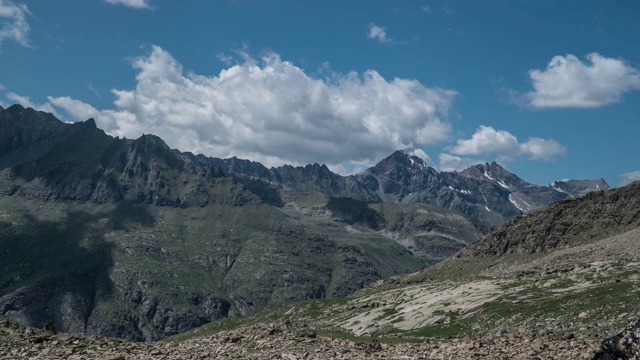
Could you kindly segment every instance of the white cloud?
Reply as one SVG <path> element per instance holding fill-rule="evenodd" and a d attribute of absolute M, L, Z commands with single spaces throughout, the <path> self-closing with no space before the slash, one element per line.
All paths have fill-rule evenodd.
<path fill-rule="evenodd" d="M 446 141 L 452 128 L 446 120 L 447 113 L 456 95 L 455 91 L 438 88 L 429 88 L 414 80 L 396 78 L 389 81 L 373 70 L 346 74 L 332 73 L 323 78 L 312 78 L 302 69 L 272 53 L 264 55 L 261 59 L 247 58 L 211 77 L 184 71 L 181 65 L 165 50 L 155 45 L 148 56 L 135 59 L 132 65 L 138 70 L 136 89 L 113 91 L 115 110 L 98 110 L 84 102 L 66 97 L 50 97 L 48 102 L 80 121 L 92 116 L 101 128 L 113 135 L 135 138 L 144 133 L 153 133 L 163 138 L 172 148 L 219 157 L 236 156 L 262 162 L 266 165 L 324 163 L 328 165 L 368 163 L 381 158 L 398 149 L 410 150 Z"/>
<path fill-rule="evenodd" d="M 481 164 L 487 161 L 481 160 L 468 158 L 464 158 L 445 153 L 441 153 L 439 156 L 439 163 L 438 167 L 440 171 L 460 171 L 477 164 Z"/>
<path fill-rule="evenodd" d="M 448 15 L 453 15 L 456 13 L 456 9 L 450 6 L 446 3 L 444 3 L 444 5 L 440 8 Z"/>
<path fill-rule="evenodd" d="M 385 43 L 386 42 L 390 42 L 393 40 L 387 36 L 384 26 L 383 28 L 372 23 L 370 25 L 369 23 L 369 28 L 368 37 L 372 39 L 376 39 L 381 42 Z"/>
<path fill-rule="evenodd" d="M 124 6 L 136 9 L 152 9 L 149 5 L 147 0 L 105 0 L 107 3 L 117 5 L 124 5 Z"/>
<path fill-rule="evenodd" d="M 340 164 L 326 165 L 330 170 L 335 173 L 343 176 L 347 176 L 355 174 L 363 171 L 376 164 L 373 162 L 367 162 L 366 166 L 360 163 L 348 163 Z"/>
<path fill-rule="evenodd" d="M 526 155 L 532 160 L 548 162 L 554 161 L 556 157 L 561 156 L 566 154 L 566 147 L 563 145 L 552 139 L 544 139 L 535 137 L 531 137 L 525 142 L 520 145 L 520 153 Z"/>
<path fill-rule="evenodd" d="M 52 113 L 55 117 L 61 118 L 61 116 L 56 112 L 54 108 L 50 103 L 38 104 L 33 102 L 28 96 L 24 96 L 11 92 L 10 92 L 5 95 L 7 99 L 12 101 L 23 106 L 23 107 L 32 108 L 36 110 L 41 111 Z"/>
<path fill-rule="evenodd" d="M 423 12 L 428 14 L 432 12 L 432 9 L 430 7 L 425 5 L 425 7 L 424 5 L 421 9 L 423 10 Z"/>
<path fill-rule="evenodd" d="M 557 157 L 566 153 L 566 147 L 551 139 L 543 139 L 535 137 L 530 137 L 528 141 L 521 143 L 515 136 L 508 132 L 503 130 L 496 130 L 489 126 L 480 126 L 470 139 L 459 139 L 456 145 L 449 150 L 454 154 L 459 155 L 479 155 L 496 154 L 502 162 L 524 155 L 533 160 L 544 161 L 552 161 Z"/>
<path fill-rule="evenodd" d="M 61 109 L 71 117 L 74 121 L 83 121 L 93 117 L 100 128 L 117 136 L 127 136 L 130 138 L 136 138 L 145 133 L 155 133 L 151 131 L 144 131 L 138 134 L 130 135 L 118 130 L 124 124 L 132 124 L 136 122 L 135 115 L 125 111 L 107 110 L 97 110 L 92 106 L 81 101 L 73 99 L 69 97 L 53 97 L 49 96 L 48 99 L 49 104 Z"/>
<path fill-rule="evenodd" d="M 545 70 L 530 70 L 529 74 L 534 90 L 527 93 L 519 100 L 534 108 L 597 108 L 620 101 L 624 93 L 640 89 L 640 72 L 627 64 L 622 60 L 604 57 L 597 53 L 587 54 L 587 62 L 583 62 L 574 55 L 560 56 L 553 57 Z"/>
<path fill-rule="evenodd" d="M 24 4 L 18 4 L 8 0 L 0 0 L 0 44 L 7 39 L 13 40 L 25 47 L 31 47 L 28 36 L 30 28 L 26 18 L 30 13 L 28 7 Z"/>
<path fill-rule="evenodd" d="M 631 172 L 625 173 L 620 175 L 619 178 L 618 186 L 623 186 L 635 181 L 640 181 L 640 171 L 633 171 Z"/>

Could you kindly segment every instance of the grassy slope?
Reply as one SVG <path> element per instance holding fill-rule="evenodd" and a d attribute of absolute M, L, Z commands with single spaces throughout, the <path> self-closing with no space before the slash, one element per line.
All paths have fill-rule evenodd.
<path fill-rule="evenodd" d="M 412 276 L 392 278 L 360 291 L 346 299 L 300 302 L 269 310 L 248 318 L 216 322 L 182 335 L 178 339 L 184 339 L 248 324 L 286 318 L 309 324 L 328 335 L 348 338 L 376 337 L 386 341 L 416 341 L 425 337 L 498 336 L 516 333 L 527 335 L 575 336 L 596 341 L 625 326 L 628 321 L 640 316 L 636 305 L 640 300 L 640 228 L 638 224 L 638 193 L 640 183 L 608 192 L 588 195 L 550 207 L 513 221 L 469 248 L 438 264 Z M 502 252 L 498 255 L 486 254 L 487 249 L 502 249 L 489 241 L 501 241 L 500 234 L 509 234 L 505 241 L 522 250 Z M 529 251 L 541 247 L 533 245 L 531 234 L 537 234 L 542 228 L 551 233 L 539 243 L 554 244 L 559 247 L 546 246 L 544 251 Z"/>
<path fill-rule="evenodd" d="M 131 205 L 125 202 L 108 205 L 90 203 L 48 202 L 16 196 L 0 196 L 0 237 L 2 244 L 0 255 L 0 294 L 5 312 L 23 302 L 14 295 L 42 290 L 44 285 L 69 284 L 53 291 L 52 300 L 42 299 L 42 304 L 22 315 L 24 321 L 37 326 L 48 317 L 53 317 L 61 327 L 74 323 L 108 323 L 120 337 L 135 334 L 142 338 L 152 339 L 175 333 L 228 314 L 244 314 L 297 299 L 344 296 L 382 277 L 419 270 L 426 264 L 395 242 L 384 237 L 370 234 L 350 234 L 344 231 L 327 234 L 265 204 L 234 206 L 220 203 L 188 208 L 160 207 L 145 204 Z M 81 310 L 73 319 L 65 319 L 55 292 L 69 292 L 79 299 Z M 215 189 L 223 193 L 229 193 L 232 185 L 223 178 Z"/>

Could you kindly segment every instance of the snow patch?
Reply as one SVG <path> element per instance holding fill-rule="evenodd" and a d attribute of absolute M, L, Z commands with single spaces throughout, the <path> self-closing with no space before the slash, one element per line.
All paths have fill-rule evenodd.
<path fill-rule="evenodd" d="M 499 180 L 498 182 L 497 180 L 498 185 L 499 185 L 504 188 L 507 189 L 509 189 L 509 185 L 506 184 L 503 180 Z"/>
<path fill-rule="evenodd" d="M 509 194 L 509 201 L 517 208 L 521 211 L 523 212 L 527 212 L 531 210 L 533 207 L 521 198 L 517 197 L 512 194 Z M 521 206 L 514 198 L 518 198 L 516 199 L 520 201 L 526 206 L 526 209 Z"/>
<path fill-rule="evenodd" d="M 493 180 L 493 178 L 489 175 L 487 171 L 485 169 L 484 175 L 485 177 L 491 180 Z"/>
<path fill-rule="evenodd" d="M 491 212 L 491 211 L 488 206 L 488 202 L 482 191 L 480 191 L 482 196 L 484 200 L 486 205 L 485 208 L 487 211 Z"/>
<path fill-rule="evenodd" d="M 556 186 L 557 182 L 554 182 L 550 184 L 550 185 L 552 189 L 562 193 L 567 193 L 567 192 Z"/>
<path fill-rule="evenodd" d="M 463 189 L 456 189 L 451 186 L 448 186 L 449 189 L 457 192 L 470 195 L 471 193 L 471 191 Z"/>
<path fill-rule="evenodd" d="M 523 212 L 525 212 L 525 211 L 517 202 L 513 200 L 512 193 L 511 195 L 510 193 L 508 198 L 511 203 L 519 210 Z"/>
<path fill-rule="evenodd" d="M 482 191 L 481 190 L 481 194 L 486 204 L 488 204 L 488 202 Z"/>

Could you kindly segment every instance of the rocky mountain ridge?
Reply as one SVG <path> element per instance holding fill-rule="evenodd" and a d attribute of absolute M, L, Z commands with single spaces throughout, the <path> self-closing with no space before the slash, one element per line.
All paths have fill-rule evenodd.
<path fill-rule="evenodd" d="M 209 172 L 214 178 L 229 174 L 259 194 L 270 193 L 272 201 L 279 202 L 275 189 L 289 189 L 306 192 L 318 192 L 333 197 L 343 197 L 363 201 L 390 201 L 404 203 L 425 203 L 457 210 L 479 220 L 490 228 L 501 224 L 506 220 L 565 198 L 593 191 L 610 189 L 604 179 L 557 181 L 545 187 L 525 182 L 496 163 L 475 165 L 461 172 L 438 172 L 419 158 L 398 150 L 366 171 L 350 176 L 341 176 L 330 171 L 325 165 L 311 164 L 304 167 L 283 166 L 275 168 L 267 168 L 259 163 L 236 158 L 224 159 L 213 158 L 170 150 L 160 138 L 148 134 L 136 140 L 110 138 L 97 128 L 93 119 L 74 124 L 75 129 L 54 126 L 57 121 L 52 115 L 15 105 L 1 111 L 3 131 L 0 180 L 0 193 L 11 194 L 21 189 L 21 194 L 48 199 L 89 200 L 101 203 L 111 202 L 124 198 L 146 203 L 159 202 L 181 206 L 182 201 L 179 193 L 163 193 L 163 189 L 174 189 L 185 180 L 178 179 L 198 171 Z M 93 173 L 79 172 L 72 178 L 60 176 L 76 166 L 73 153 L 88 152 L 100 165 Z M 55 177 L 54 184 L 64 184 L 64 189 L 60 188 L 53 192 L 43 188 L 42 177 L 33 180 L 34 174 L 44 171 Z M 149 163 L 150 169 L 140 169 L 138 163 L 144 163 L 145 150 L 157 144 L 163 154 Z M 169 168 L 187 172 L 171 179 L 161 178 Z M 134 183 L 126 177 L 144 176 L 146 184 Z M 11 135 L 17 133 L 27 134 L 24 138 Z M 29 134 L 35 128 L 41 130 L 36 134 Z M 93 184 L 91 177 L 101 179 Z M 47 169 L 39 168 L 44 163 Z M 16 176 L 23 181 L 14 181 Z M 189 161 L 179 161 L 176 157 Z M 28 162 L 32 158 L 38 162 Z M 14 169 L 13 164 L 21 164 Z"/>
<path fill-rule="evenodd" d="M 0 112 L 0 194 L 7 195 L 17 194 L 24 197 L 55 201 L 90 201 L 96 203 L 112 203 L 124 200 L 137 204 L 141 203 L 182 207 L 203 206 L 214 200 L 205 189 L 217 181 L 234 181 L 230 179 L 223 180 L 224 174 L 214 166 L 196 166 L 179 160 L 159 136 L 145 135 L 135 140 L 112 138 L 96 127 L 94 119 L 66 126 L 50 114 L 15 105 Z M 258 200 L 255 196 L 239 191 L 233 199 L 239 203 Z"/>
<path fill-rule="evenodd" d="M 562 180 L 554 181 L 548 185 L 555 190 L 566 193 L 571 197 L 577 196 L 591 191 L 610 190 L 611 188 L 603 178 L 595 180 Z"/>
<path fill-rule="evenodd" d="M 609 359 L 601 355 L 613 354 L 620 355 L 619 351 L 613 352 L 618 342 L 611 342 L 614 346 L 607 352 L 604 344 L 600 350 L 596 344 L 579 339 L 570 339 L 549 337 L 527 338 L 517 334 L 508 334 L 497 337 L 446 339 L 431 338 L 419 343 L 382 343 L 378 340 L 365 338 L 350 340 L 330 337 L 328 333 L 315 330 L 305 325 L 282 321 L 253 325 L 184 341 L 145 343 L 133 343 L 119 339 L 110 339 L 79 334 L 55 333 L 24 327 L 0 317 L 0 354 L 3 358 L 44 360 L 65 359 L 73 360 L 86 359 L 116 360 L 143 359 L 164 359 L 171 360 L 212 358 L 219 359 L 257 359 L 274 358 L 291 360 L 304 359 L 360 359 L 383 358 L 400 359 L 404 358 L 427 359 L 473 359 L 477 358 L 494 359 L 529 359 L 535 356 L 546 359 Z M 639 353 L 634 349 L 626 353 L 632 355 Z M 635 338 L 629 343 L 637 345 Z"/>
<path fill-rule="evenodd" d="M 211 158 L 200 155 L 186 155 L 200 163 L 208 163 L 220 167 L 224 172 L 245 180 L 260 181 L 273 189 L 292 189 L 300 191 L 318 191 L 328 196 L 352 198 L 363 201 L 387 201 L 401 203 L 425 203 L 456 210 L 466 214 L 484 225 L 487 230 L 497 227 L 507 220 L 562 199 L 592 191 L 605 190 L 610 188 L 603 179 L 594 180 L 555 182 L 549 186 L 542 186 L 528 183 L 511 173 L 495 162 L 471 166 L 461 172 L 439 172 L 419 158 L 402 151 L 396 151 L 376 165 L 357 174 L 348 176 L 341 176 L 330 171 L 325 165 L 311 164 L 304 167 L 294 167 L 287 165 L 275 168 L 267 168 L 260 163 L 235 158 L 225 159 Z"/>

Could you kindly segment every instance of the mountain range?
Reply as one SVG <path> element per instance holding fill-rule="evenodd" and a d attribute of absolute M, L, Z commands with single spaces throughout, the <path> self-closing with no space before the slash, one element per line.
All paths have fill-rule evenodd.
<path fill-rule="evenodd" d="M 592 180 L 574 180 L 556 181 L 548 186 L 535 185 L 524 181 L 495 162 L 475 165 L 460 172 L 439 172 L 427 164 L 420 158 L 399 150 L 382 160 L 374 166 L 354 175 L 341 176 L 332 172 L 324 165 L 314 164 L 303 167 L 286 166 L 267 168 L 259 163 L 236 158 L 220 159 L 185 153 L 185 157 L 202 164 L 210 164 L 235 177 L 242 181 L 258 181 L 272 189 L 290 189 L 307 192 L 316 191 L 332 197 L 346 197 L 363 201 L 376 202 L 383 201 L 399 203 L 426 203 L 463 212 L 489 230 L 514 217 L 542 207 L 559 200 L 593 191 L 611 189 L 604 179 Z"/>
<path fill-rule="evenodd" d="M 0 357 L 21 359 L 45 357 L 49 359 L 85 358 L 90 359 L 156 359 L 240 358 L 325 359 L 416 358 L 443 359 L 555 359 L 630 360 L 640 357 L 640 314 L 636 306 L 640 298 L 640 182 L 613 190 L 597 192 L 558 202 L 508 222 L 492 233 L 436 265 L 417 273 L 381 280 L 344 299 L 313 299 L 287 303 L 265 309 L 252 315 L 219 320 L 158 342 L 137 343 L 76 333 L 55 333 L 51 326 L 44 330 L 29 328 L 0 316 Z"/>
<path fill-rule="evenodd" d="M 422 270 L 461 250 L 507 220 L 568 197 L 609 187 L 603 180 L 555 182 L 549 186 L 529 184 L 495 163 L 473 166 L 461 172 L 438 172 L 419 158 L 399 150 L 362 173 L 342 177 L 322 165 L 267 167 L 249 160 L 211 158 L 170 149 L 158 136 L 146 135 L 134 140 L 110 137 L 91 120 L 67 125 L 50 114 L 16 105 L 0 110 L 0 314 L 35 327 L 52 320 L 60 330 L 143 340 L 157 340 L 221 318 L 250 314 L 296 300 L 343 297 L 382 279 Z"/>

